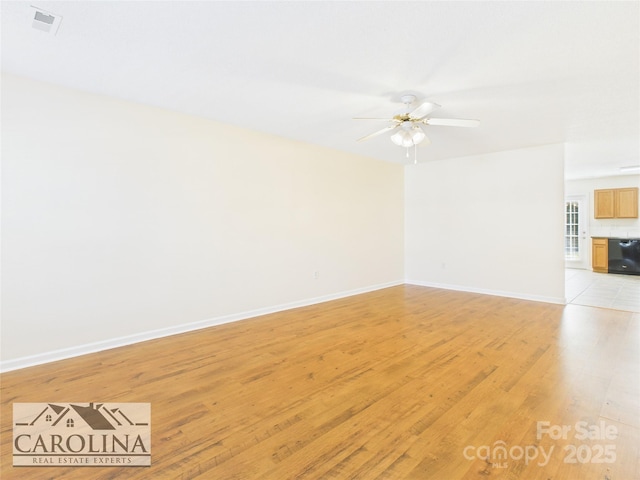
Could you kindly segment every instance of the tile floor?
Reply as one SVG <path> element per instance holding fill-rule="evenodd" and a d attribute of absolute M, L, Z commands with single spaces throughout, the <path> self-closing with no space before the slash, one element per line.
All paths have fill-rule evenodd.
<path fill-rule="evenodd" d="M 631 275 L 595 273 L 589 270 L 565 269 L 565 295 L 568 303 L 581 305 L 608 308 L 636 312 L 640 312 L 640 276 Z"/>

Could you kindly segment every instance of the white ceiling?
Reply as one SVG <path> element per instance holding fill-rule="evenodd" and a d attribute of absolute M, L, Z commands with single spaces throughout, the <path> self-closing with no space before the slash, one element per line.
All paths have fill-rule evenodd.
<path fill-rule="evenodd" d="M 398 109 L 401 93 L 409 92 L 442 105 L 433 116 L 481 119 L 479 129 L 427 126 L 432 145 L 418 148 L 420 162 L 561 142 L 567 143 L 567 177 L 572 178 L 618 174 L 618 167 L 640 163 L 640 2 L 514 2 L 411 2 L 389 1 L 252 2 L 46 1 L 2 1 L 2 71 L 26 77 L 201 116 L 310 143 L 395 162 L 406 162 L 404 149 L 393 145 L 386 134 L 359 144 L 356 139 L 383 127 L 385 123 L 351 117 L 389 117 Z M 33 5 L 63 17 L 56 36 L 32 28 Z"/>

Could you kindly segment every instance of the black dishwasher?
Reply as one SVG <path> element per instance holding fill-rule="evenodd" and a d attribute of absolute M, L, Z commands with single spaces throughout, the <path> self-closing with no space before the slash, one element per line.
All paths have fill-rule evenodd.
<path fill-rule="evenodd" d="M 610 238 L 608 242 L 608 273 L 618 273 L 640 275 L 640 239 L 630 239 Z"/>

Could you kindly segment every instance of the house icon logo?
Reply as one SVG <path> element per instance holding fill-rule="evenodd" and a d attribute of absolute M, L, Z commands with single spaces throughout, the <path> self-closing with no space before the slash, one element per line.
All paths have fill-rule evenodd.
<path fill-rule="evenodd" d="M 150 430 L 150 403 L 99 403 L 13 403 L 13 466 L 69 466 L 73 465 L 92 466 L 150 466 L 151 451 Z"/>
<path fill-rule="evenodd" d="M 93 430 L 116 430 L 117 427 L 124 425 L 148 425 L 148 422 L 135 423 L 126 416 L 122 409 L 117 407 L 110 409 L 103 404 L 90 403 L 89 406 L 85 406 L 74 404 L 58 405 L 60 404 L 49 404 L 30 422 L 20 422 L 15 424 L 18 426 L 33 426 L 39 422 L 49 423 L 53 426 L 57 426 L 62 420 L 66 420 L 66 427 L 74 427 L 80 418 L 85 423 Z"/>

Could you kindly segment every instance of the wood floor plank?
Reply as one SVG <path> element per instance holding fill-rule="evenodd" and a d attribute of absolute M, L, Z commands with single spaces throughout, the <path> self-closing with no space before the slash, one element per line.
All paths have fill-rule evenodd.
<path fill-rule="evenodd" d="M 592 478 L 608 480 L 640 478 L 640 314 L 572 305 L 566 306 L 404 285 L 320 304 L 7 373 L 0 375 L 0 478 L 5 479 L 148 479 L 394 479 L 559 479 Z M 152 410 L 152 463 L 150 467 L 12 467 L 12 404 L 22 402 L 150 402 Z M 576 440 L 574 431 L 566 438 L 536 437 L 541 420 L 551 425 L 604 424 L 615 426 L 619 434 L 615 441 L 615 463 L 567 462 L 567 448 L 580 447 L 591 455 L 601 440 Z M 551 453 L 546 464 L 513 457 L 500 464 L 491 448 L 502 445 L 511 448 L 548 449 Z"/>

